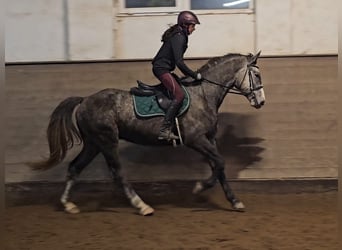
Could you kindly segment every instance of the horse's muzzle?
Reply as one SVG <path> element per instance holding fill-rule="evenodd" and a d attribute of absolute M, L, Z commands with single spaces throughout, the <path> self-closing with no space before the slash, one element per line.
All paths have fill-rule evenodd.
<path fill-rule="evenodd" d="M 261 102 L 255 105 L 252 106 L 256 108 L 256 109 L 260 109 L 265 103 L 265 101 L 261 101 Z"/>
<path fill-rule="evenodd" d="M 264 92 L 262 88 L 259 89 L 252 92 L 248 99 L 249 99 L 251 106 L 255 107 L 257 109 L 261 108 L 265 103 L 265 96 Z"/>

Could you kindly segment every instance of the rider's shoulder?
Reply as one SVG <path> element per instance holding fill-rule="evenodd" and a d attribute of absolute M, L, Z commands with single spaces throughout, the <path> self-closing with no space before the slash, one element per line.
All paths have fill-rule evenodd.
<path fill-rule="evenodd" d="M 177 31 L 173 34 L 172 38 L 175 40 L 186 40 L 186 35 L 181 31 Z"/>

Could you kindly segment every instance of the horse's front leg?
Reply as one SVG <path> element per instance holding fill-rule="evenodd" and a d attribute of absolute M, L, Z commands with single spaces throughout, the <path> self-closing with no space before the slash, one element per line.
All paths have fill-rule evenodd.
<path fill-rule="evenodd" d="M 212 160 L 208 159 L 209 166 L 211 167 L 212 173 L 210 177 L 208 179 L 196 182 L 196 183 L 193 189 L 193 193 L 196 194 L 200 193 L 208 189 L 214 187 L 217 182 L 217 176 L 214 172 L 215 166 L 214 162 Z M 211 138 L 213 139 L 209 139 L 209 142 L 215 146 L 216 146 L 216 142 L 215 138 Z"/>
<path fill-rule="evenodd" d="M 197 140 L 192 145 L 188 145 L 200 153 L 208 159 L 212 168 L 212 175 L 207 180 L 200 182 L 196 183 L 194 190 L 195 193 L 197 193 L 215 185 L 216 181 L 219 180 L 224 192 L 227 199 L 232 205 L 234 209 L 241 210 L 245 208 L 243 203 L 237 199 L 232 190 L 227 180 L 224 172 L 225 164 L 223 157 L 219 153 L 216 144 L 211 142 L 204 136 L 203 136 Z"/>
<path fill-rule="evenodd" d="M 197 181 L 193 189 L 193 193 L 196 194 L 198 194 L 208 189 L 214 187 L 217 182 L 217 174 L 214 172 L 215 166 L 213 161 L 209 160 L 209 164 L 211 168 L 212 172 L 211 176 L 208 179 L 200 181 Z"/>
<path fill-rule="evenodd" d="M 226 197 L 231 203 L 234 209 L 241 211 L 243 211 L 245 208 L 244 204 L 238 199 L 235 196 L 227 180 L 225 175 L 224 170 L 222 170 L 218 172 L 218 179 L 225 193 Z"/>

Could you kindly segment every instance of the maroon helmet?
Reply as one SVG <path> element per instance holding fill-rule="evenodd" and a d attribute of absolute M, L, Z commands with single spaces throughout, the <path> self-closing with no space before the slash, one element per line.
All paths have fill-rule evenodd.
<path fill-rule="evenodd" d="M 195 24 L 200 24 L 198 17 L 192 12 L 190 11 L 183 11 L 179 13 L 177 21 L 177 24 L 183 27 L 191 24 L 197 25 Z"/>

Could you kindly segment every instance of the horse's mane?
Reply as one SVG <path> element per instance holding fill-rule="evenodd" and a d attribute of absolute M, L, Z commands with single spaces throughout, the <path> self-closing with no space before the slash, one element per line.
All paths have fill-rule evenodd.
<path fill-rule="evenodd" d="M 208 60 L 208 62 L 202 66 L 199 70 L 200 72 L 206 71 L 216 65 L 219 64 L 223 63 L 223 62 L 231 60 L 237 57 L 248 57 L 251 55 L 243 55 L 239 53 L 229 53 L 225 55 L 224 56 L 214 57 Z"/>

